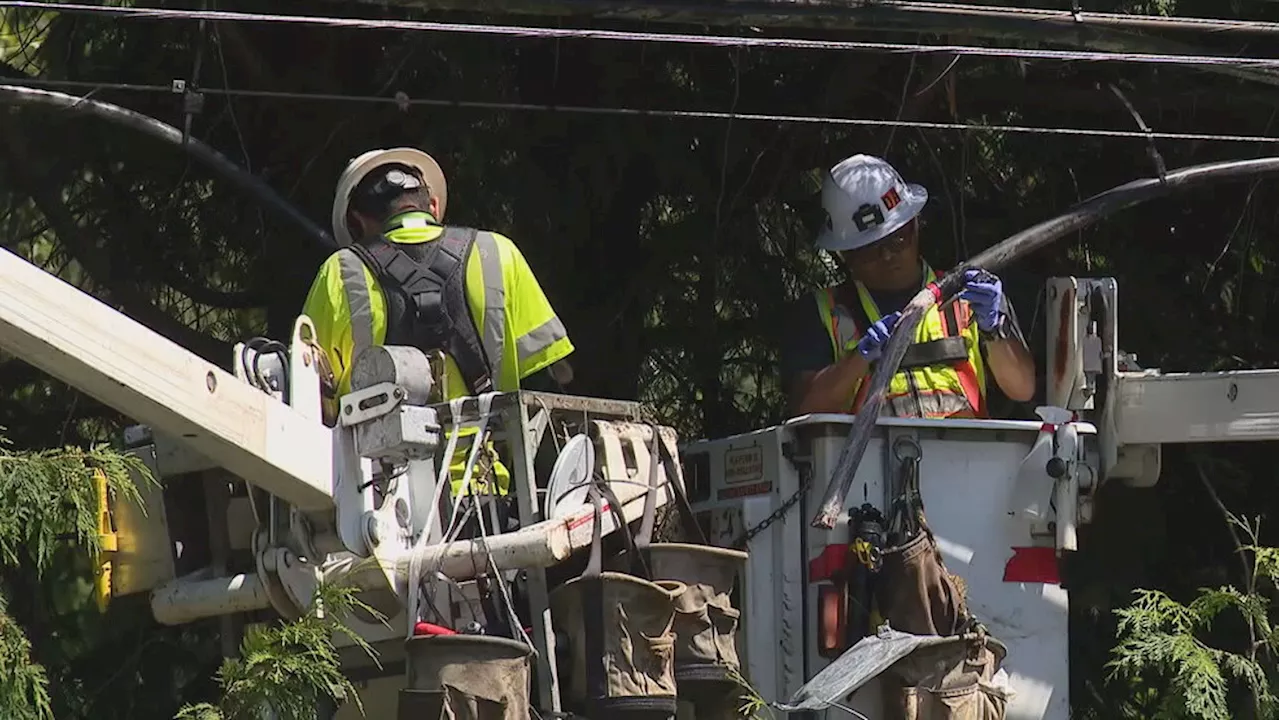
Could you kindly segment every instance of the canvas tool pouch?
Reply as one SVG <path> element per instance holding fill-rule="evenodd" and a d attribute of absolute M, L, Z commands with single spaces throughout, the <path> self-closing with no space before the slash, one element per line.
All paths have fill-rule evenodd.
<path fill-rule="evenodd" d="M 526 644 L 505 638 L 470 635 L 435 635 L 414 637 L 406 641 L 407 671 L 407 689 L 400 691 L 397 720 L 529 720 L 530 660 L 533 651 Z"/>
<path fill-rule="evenodd" d="M 607 720 L 618 715 L 629 718 L 667 718 L 676 712 L 676 684 L 674 674 L 674 599 L 685 592 L 684 584 L 671 581 L 657 581 L 624 572 L 602 571 L 601 529 L 601 495 L 613 496 L 609 488 L 592 488 L 590 497 L 595 509 L 592 543 L 587 567 L 581 576 L 554 589 L 549 595 L 554 627 L 569 643 L 569 668 L 560 675 L 562 690 L 574 711 L 594 720 Z M 630 547 L 630 535 L 615 496 L 608 499 L 620 525 L 619 530 Z"/>
<path fill-rule="evenodd" d="M 885 720 L 1005 720 L 1010 695 L 1009 691 L 994 684 L 993 679 L 1007 652 L 1004 644 L 981 631 L 954 636 L 954 641 L 918 649 L 892 666 L 885 674 Z"/>
<path fill-rule="evenodd" d="M 679 543 L 660 543 L 649 546 L 647 554 L 653 577 L 680 582 L 685 589 L 675 598 L 675 675 L 681 686 L 690 681 L 724 681 L 740 670 L 740 662 L 735 641 L 740 614 L 730 600 L 736 578 L 747 557 L 745 552 L 709 546 Z"/>
<path fill-rule="evenodd" d="M 659 427 L 651 424 L 650 457 L 648 487 L 640 528 L 635 539 L 635 549 L 643 560 L 639 568 L 656 580 L 674 580 L 686 588 L 675 599 L 675 673 L 683 696 L 697 684 L 715 684 L 729 681 L 741 671 L 736 641 L 740 611 L 733 606 L 731 598 L 738 578 L 745 567 L 748 554 L 739 550 L 716 547 L 708 544 L 685 495 L 678 464 L 662 440 Z M 658 468 L 663 466 L 668 485 L 672 490 L 683 533 L 690 542 L 653 543 L 657 495 L 660 491 Z M 722 694 L 713 687 L 712 694 Z"/>

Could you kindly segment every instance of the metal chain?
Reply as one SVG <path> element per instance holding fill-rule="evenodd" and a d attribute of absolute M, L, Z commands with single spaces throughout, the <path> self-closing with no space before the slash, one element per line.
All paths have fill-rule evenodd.
<path fill-rule="evenodd" d="M 736 549 L 746 549 L 750 540 L 780 519 L 794 506 L 798 503 L 801 498 L 811 485 L 812 473 L 807 467 L 802 467 L 800 473 L 802 478 L 799 489 L 767 517 L 759 523 L 743 532 L 731 546 Z"/>

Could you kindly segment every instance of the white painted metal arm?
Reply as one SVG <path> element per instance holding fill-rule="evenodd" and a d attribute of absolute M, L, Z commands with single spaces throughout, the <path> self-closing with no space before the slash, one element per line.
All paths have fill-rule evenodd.
<path fill-rule="evenodd" d="M 1218 442 L 1225 441 L 1260 441 L 1280 439 L 1280 371 L 1272 369 L 1224 372 L 1162 374 L 1152 371 L 1137 373 L 1121 372 L 1114 379 L 1117 396 L 1114 421 L 1117 443 L 1121 445 Z"/>
<path fill-rule="evenodd" d="M 333 430 L 301 414 L 74 287 L 37 268 L 11 252 L 0 250 L 0 348 L 18 357 L 138 421 L 164 431 L 231 472 L 306 511 L 332 507 L 333 471 Z"/>

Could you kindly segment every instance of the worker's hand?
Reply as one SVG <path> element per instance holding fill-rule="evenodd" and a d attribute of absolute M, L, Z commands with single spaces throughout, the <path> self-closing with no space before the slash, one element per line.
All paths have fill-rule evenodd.
<path fill-rule="evenodd" d="M 869 362 L 873 362 L 879 358 L 883 350 L 883 346 L 888 340 L 890 335 L 900 316 L 900 312 L 894 312 L 882 318 L 871 326 L 864 335 L 857 343 L 854 350 L 860 354 Z"/>
<path fill-rule="evenodd" d="M 998 277 L 988 271 L 977 269 L 965 270 L 965 288 L 958 296 L 969 303 L 980 330 L 984 332 L 992 332 L 999 326 L 1002 317 L 1003 297 L 1002 283 Z"/>

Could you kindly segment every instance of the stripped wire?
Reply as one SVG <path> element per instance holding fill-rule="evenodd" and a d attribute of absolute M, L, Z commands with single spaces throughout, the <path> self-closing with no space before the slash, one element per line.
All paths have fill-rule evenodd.
<path fill-rule="evenodd" d="M 853 41 L 831 41 L 810 39 L 743 37 L 574 28 L 560 28 L 380 19 L 370 19 L 207 10 L 192 10 L 95 5 L 24 0 L 0 0 L 0 7 L 35 9 L 52 12 L 107 15 L 151 19 L 209 20 L 219 22 L 254 22 L 350 28 L 491 35 L 511 37 L 609 40 L 627 42 L 659 42 L 720 47 L 757 47 L 787 49 L 905 53 L 945 53 L 959 55 L 1052 60 L 1092 61 L 1271 68 L 1280 68 L 1280 60 L 1270 58 L 1040 49 L 959 45 L 940 45 Z"/>
<path fill-rule="evenodd" d="M 236 89 L 202 88 L 201 93 L 237 97 L 252 97 L 301 101 L 321 101 L 395 105 L 401 108 L 416 106 L 444 107 L 501 111 L 546 112 L 684 119 L 726 120 L 783 124 L 916 128 L 926 130 L 955 130 L 969 132 L 1001 132 L 1036 135 L 1078 136 L 1243 143 L 1277 143 L 1280 138 L 1273 136 L 1170 132 L 1147 132 L 1104 129 L 894 120 L 867 118 L 746 113 L 715 111 L 646 109 L 619 107 L 577 106 L 422 98 L 409 98 L 402 93 L 390 97 Z M 169 86 L 138 84 L 29 79 L 17 80 L 4 79 L 4 84 L 21 87 L 45 87 L 105 91 L 173 93 Z"/>

